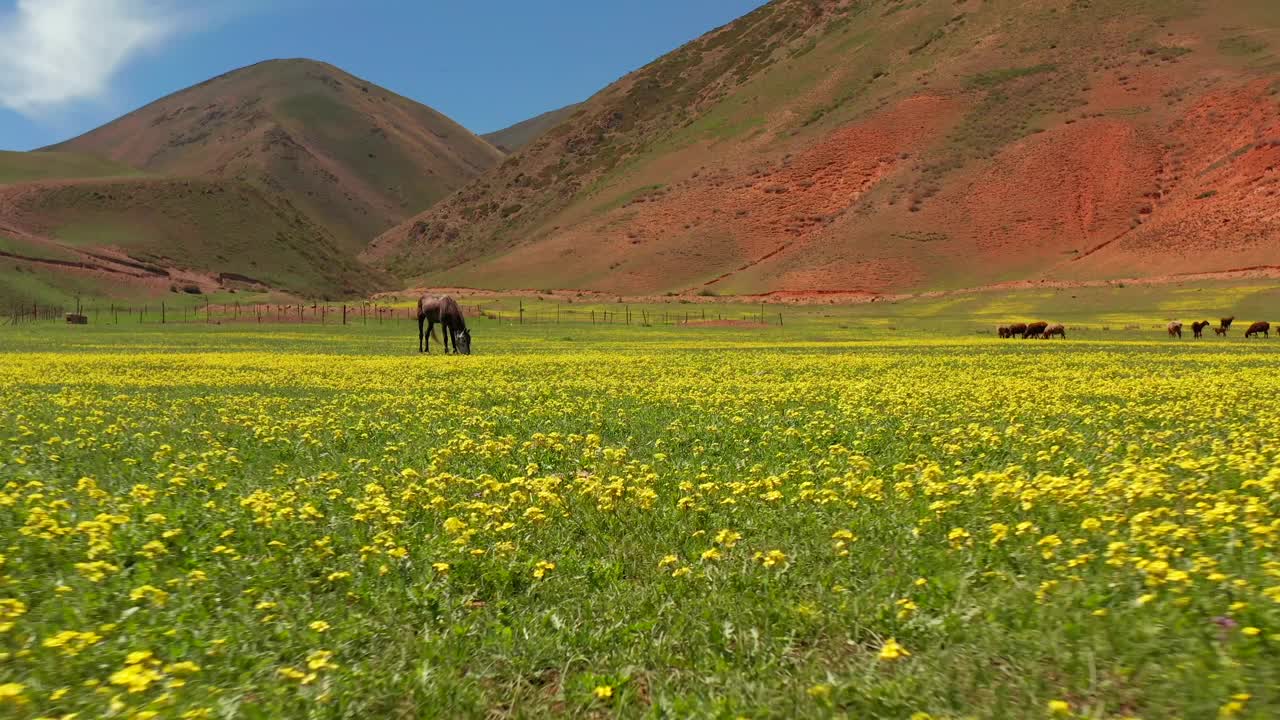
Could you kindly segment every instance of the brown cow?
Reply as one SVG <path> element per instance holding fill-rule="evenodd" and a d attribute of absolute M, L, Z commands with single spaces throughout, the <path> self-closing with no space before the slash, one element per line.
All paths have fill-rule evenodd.
<path fill-rule="evenodd" d="M 1192 323 L 1192 327 L 1195 338 L 1201 338 L 1203 330 L 1212 324 L 1206 320 L 1204 321 L 1197 321 Z"/>
<path fill-rule="evenodd" d="M 1171 321 L 1167 327 L 1167 331 L 1170 337 L 1182 338 L 1182 330 L 1183 324 L 1179 321 Z"/>
<path fill-rule="evenodd" d="M 1066 339 L 1064 324 L 1057 323 L 1047 327 L 1042 336 L 1044 339 L 1048 339 L 1056 335 L 1061 337 L 1062 339 Z"/>
<path fill-rule="evenodd" d="M 1023 338 L 1038 338 L 1043 335 L 1048 326 L 1048 323 L 1044 321 L 1038 321 L 1027 324 Z"/>
<path fill-rule="evenodd" d="M 1245 334 L 1245 338 L 1249 338 L 1259 334 L 1269 337 L 1270 322 L 1265 321 L 1251 323 Z"/>

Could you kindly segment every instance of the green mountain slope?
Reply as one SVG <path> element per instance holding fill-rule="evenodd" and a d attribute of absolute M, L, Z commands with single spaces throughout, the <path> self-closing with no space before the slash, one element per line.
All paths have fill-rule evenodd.
<path fill-rule="evenodd" d="M 163 291 L 178 278 L 211 289 L 225 285 L 249 285 L 316 297 L 362 296 L 382 286 L 386 280 L 353 258 L 324 227 L 318 225 L 282 197 L 237 180 L 145 179 L 141 180 L 85 180 L 0 186 L 0 255 L 7 256 L 9 265 L 0 265 L 0 276 L 20 265 L 54 275 L 49 284 L 78 284 L 87 273 L 102 283 L 133 286 L 150 285 Z"/>
<path fill-rule="evenodd" d="M 102 127 L 52 148 L 102 156 L 157 174 L 242 180 L 282 195 L 333 234 L 341 247 L 357 252 L 373 236 L 444 197 L 500 161 L 502 153 L 440 113 L 324 63 L 306 60 L 277 60 L 239 69 L 163 98 Z"/>
<path fill-rule="evenodd" d="M 124 164 L 90 155 L 61 152 L 22 152 L 0 151 L 0 185 L 24 182 L 65 178 L 126 177 L 143 175 L 140 171 Z"/>

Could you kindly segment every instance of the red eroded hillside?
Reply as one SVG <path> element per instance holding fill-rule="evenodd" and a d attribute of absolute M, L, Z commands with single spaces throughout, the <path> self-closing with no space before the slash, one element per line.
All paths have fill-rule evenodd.
<path fill-rule="evenodd" d="M 1263 80 L 1207 94 L 1196 101 L 1185 115 L 1169 127 L 1170 139 L 1155 186 L 1134 228 L 1096 246 L 1063 271 L 1083 275 L 1121 275 L 1138 262 L 1154 273 L 1173 274 L 1210 270 L 1239 269 L 1280 264 L 1277 253 L 1280 206 L 1280 110 L 1276 83 Z"/>
<path fill-rule="evenodd" d="M 1280 263 L 1280 231 L 1273 185 L 1280 144 L 1280 62 L 1271 43 L 1280 29 L 1280 6 L 1258 0 L 1202 2 L 1009 0 L 821 2 L 780 0 L 637 71 L 583 104 L 573 117 L 442 203 L 378 238 L 366 256 L 405 279 L 483 287 L 572 287 L 621 292 L 898 292 L 1045 278 L 1072 280 L 1220 271 Z"/>

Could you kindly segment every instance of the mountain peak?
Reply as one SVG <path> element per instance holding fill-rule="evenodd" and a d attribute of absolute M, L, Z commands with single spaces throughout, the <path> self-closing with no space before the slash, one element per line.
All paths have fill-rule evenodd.
<path fill-rule="evenodd" d="M 382 230 L 444 197 L 498 162 L 502 153 L 440 113 L 321 61 L 294 58 L 268 60 L 240 68 L 170 95 L 55 148 L 103 156 L 153 173 L 242 179 L 287 196 L 290 201 L 330 228 L 341 243 L 356 251 Z"/>

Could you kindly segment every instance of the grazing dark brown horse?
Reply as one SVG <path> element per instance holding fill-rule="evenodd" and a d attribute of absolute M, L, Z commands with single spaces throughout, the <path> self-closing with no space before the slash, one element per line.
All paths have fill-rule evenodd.
<path fill-rule="evenodd" d="M 1269 337 L 1270 322 L 1265 321 L 1251 323 L 1245 334 L 1245 338 L 1249 338 L 1259 334 Z"/>
<path fill-rule="evenodd" d="M 1192 327 L 1195 338 L 1201 338 L 1203 330 L 1212 324 L 1206 320 L 1204 321 L 1197 321 L 1192 323 Z"/>
<path fill-rule="evenodd" d="M 1219 327 L 1215 329 L 1215 335 L 1225 336 L 1230 328 L 1234 320 L 1234 316 L 1221 318 Z"/>
<path fill-rule="evenodd" d="M 1005 325 L 998 327 L 997 332 L 999 338 L 1007 338 L 1011 337 L 1011 333 L 1010 326 Z"/>
<path fill-rule="evenodd" d="M 1180 338 L 1182 337 L 1182 330 L 1183 324 L 1179 321 L 1173 321 L 1168 324 L 1167 329 L 1169 336 Z"/>
<path fill-rule="evenodd" d="M 1048 339 L 1056 335 L 1061 337 L 1062 339 L 1066 339 L 1065 330 L 1065 326 L 1060 323 L 1056 323 L 1047 327 L 1042 336 L 1044 339 Z"/>
<path fill-rule="evenodd" d="M 1027 329 L 1027 325 L 1024 323 L 1015 323 L 1008 326 L 1009 334 L 1006 336 L 1010 338 L 1017 336 L 1025 337 Z"/>
<path fill-rule="evenodd" d="M 444 328 L 443 341 L 446 355 L 449 351 L 449 343 L 452 338 L 455 354 L 470 354 L 470 332 L 466 325 L 461 308 L 452 297 L 446 295 L 441 297 L 423 296 L 418 301 L 419 352 L 429 352 L 429 341 L 434 332 L 434 327 L 438 322 Z M 424 333 L 424 321 L 427 327 Z"/>
<path fill-rule="evenodd" d="M 1038 338 L 1043 335 L 1048 326 L 1048 323 L 1043 321 L 1038 321 L 1027 324 L 1023 337 L 1024 339 L 1029 338 Z"/>

